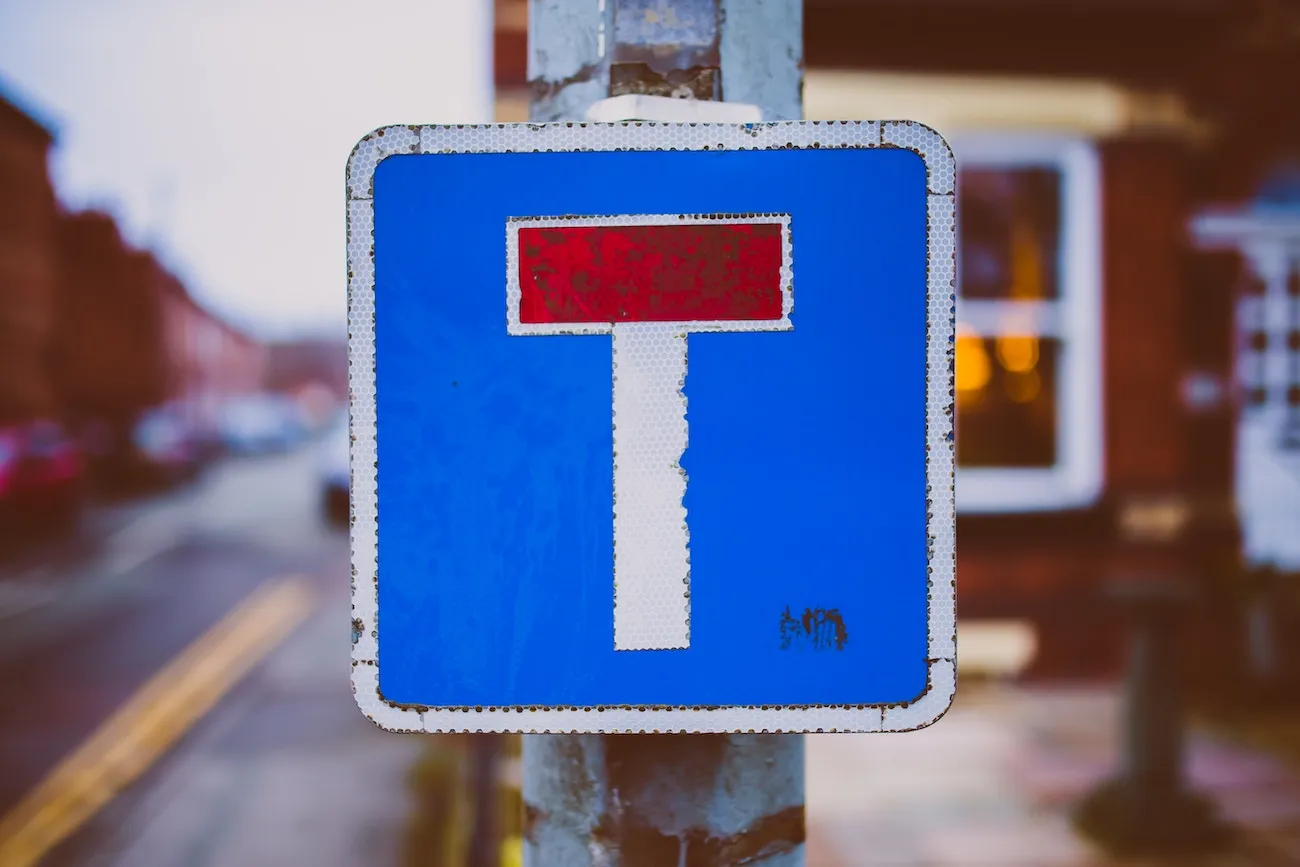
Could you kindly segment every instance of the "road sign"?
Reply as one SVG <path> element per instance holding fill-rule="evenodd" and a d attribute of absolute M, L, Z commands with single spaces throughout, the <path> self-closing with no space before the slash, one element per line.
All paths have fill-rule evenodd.
<path fill-rule="evenodd" d="M 402 731 L 904 731 L 931 723 L 946 709 L 954 692 L 952 352 L 954 301 L 954 162 L 945 142 L 926 126 L 904 122 L 792 123 L 736 125 L 626 123 L 386 128 L 360 142 L 348 168 L 354 587 L 353 680 L 360 707 L 381 726 Z"/>

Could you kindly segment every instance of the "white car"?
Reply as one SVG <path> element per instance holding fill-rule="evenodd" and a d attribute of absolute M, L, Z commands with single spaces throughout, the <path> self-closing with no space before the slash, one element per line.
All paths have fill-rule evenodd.
<path fill-rule="evenodd" d="M 350 519 L 350 434 L 346 417 L 341 424 L 336 424 L 321 441 L 318 461 L 321 490 L 321 507 L 327 520 L 337 525 L 347 526 Z"/>
<path fill-rule="evenodd" d="M 235 454 L 255 455 L 285 451 L 297 445 L 306 435 L 300 408 L 292 401 L 279 395 L 260 394 L 239 398 L 224 406 L 220 425 L 222 437 L 227 448 Z"/>

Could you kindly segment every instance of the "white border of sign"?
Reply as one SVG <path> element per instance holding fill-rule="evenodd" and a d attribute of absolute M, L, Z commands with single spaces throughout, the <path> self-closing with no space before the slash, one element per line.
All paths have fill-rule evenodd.
<path fill-rule="evenodd" d="M 931 128 L 909 121 L 797 121 L 734 125 L 633 122 L 609 124 L 564 123 L 386 127 L 369 134 L 355 147 L 347 166 L 347 225 L 351 410 L 352 685 L 360 709 L 381 729 L 411 732 L 635 733 L 640 732 L 840 732 L 907 731 L 929 726 L 950 707 L 956 689 L 954 452 L 955 202 L 955 160 L 945 140 Z M 390 703 L 379 693 L 377 598 L 377 492 L 373 176 L 379 161 L 398 154 L 643 150 L 762 150 L 791 148 L 903 148 L 915 152 L 925 161 L 927 178 L 928 305 L 926 437 L 929 556 L 928 671 L 927 687 L 910 702 L 887 705 L 772 706 L 428 707 Z"/>

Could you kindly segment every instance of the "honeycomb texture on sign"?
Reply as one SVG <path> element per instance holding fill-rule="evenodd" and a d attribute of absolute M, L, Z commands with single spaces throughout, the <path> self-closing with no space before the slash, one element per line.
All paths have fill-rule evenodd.
<path fill-rule="evenodd" d="M 955 244 L 952 200 L 956 167 L 950 150 L 936 131 L 909 121 L 832 121 L 731 125 L 634 122 L 611 124 L 568 123 L 467 126 L 395 126 L 372 132 L 355 148 L 348 165 L 349 335 L 352 445 L 353 687 L 360 708 L 379 726 L 397 731 L 600 732 L 733 732 L 902 731 L 926 726 L 941 716 L 951 702 L 956 683 L 952 583 L 954 571 L 953 476 L 953 346 Z M 380 161 L 392 155 L 422 153 L 645 150 L 749 150 L 811 148 L 906 148 L 925 159 L 929 197 L 929 255 L 926 449 L 929 541 L 929 673 L 927 690 L 905 705 L 752 707 L 665 707 L 651 706 L 446 708 L 409 707 L 387 701 L 379 692 L 377 630 L 377 507 L 375 425 L 373 218 L 373 175 Z"/>
<path fill-rule="evenodd" d="M 921 698 L 908 704 L 884 708 L 881 729 L 885 731 L 910 731 L 930 725 L 945 713 L 950 705 L 956 688 L 956 667 L 954 659 L 938 659 L 931 662 L 929 674 L 929 689 Z"/>
<path fill-rule="evenodd" d="M 882 123 L 875 121 L 818 121 L 742 124 L 679 124 L 636 121 L 606 124 L 586 123 L 508 124 L 448 126 L 426 126 L 419 129 L 419 151 L 425 153 L 640 150 L 761 150 L 813 146 L 847 148 L 880 147 Z M 373 133 L 371 137 L 387 137 L 391 130 L 400 130 L 401 145 L 381 144 L 377 153 L 385 155 L 402 152 L 411 127 L 395 127 Z M 352 159 L 375 160 L 384 158 L 367 150 L 367 157 L 358 157 L 364 141 Z M 917 123 L 917 130 L 929 130 Z"/>
<path fill-rule="evenodd" d="M 955 191 L 956 164 L 953 154 L 947 143 L 937 132 L 925 125 L 910 121 L 894 121 L 883 124 L 882 143 L 914 151 L 922 157 L 927 166 L 927 183 L 929 192 L 939 194 L 949 194 Z"/>
<path fill-rule="evenodd" d="M 686 477 L 680 462 L 688 440 L 684 384 L 687 373 L 687 331 L 675 323 L 621 322 L 613 326 L 614 562 L 614 637 L 617 650 L 679 649 L 689 647 L 689 535 L 685 505 Z"/>
<path fill-rule="evenodd" d="M 349 351 L 350 436 L 351 577 L 353 604 L 353 660 L 377 660 L 375 579 L 377 575 L 377 541 L 376 408 L 374 368 L 375 344 L 373 237 L 373 209 L 370 200 L 353 200 L 348 203 L 347 241 L 349 310 L 348 315 Z"/>
<path fill-rule="evenodd" d="M 420 134 L 417 128 L 397 126 L 379 130 L 362 140 L 355 149 L 349 161 L 347 181 L 350 199 L 360 199 L 373 197 L 373 176 L 379 162 L 390 156 L 418 152 L 420 148 Z"/>
<path fill-rule="evenodd" d="M 954 194 L 931 194 L 928 199 L 928 314 L 930 329 L 927 351 L 927 381 L 930 393 L 927 405 L 927 492 L 930 547 L 928 560 L 931 616 L 929 626 L 929 656 L 933 659 L 953 658 L 955 654 L 955 508 L 954 487 L 955 459 L 950 435 L 954 428 L 952 390 L 941 400 L 933 393 L 937 384 L 952 383 L 955 360 L 956 260 L 956 215 Z M 935 431 L 949 433 L 948 444 L 937 447 L 933 443 Z"/>
<path fill-rule="evenodd" d="M 380 724 L 387 730 L 397 732 L 420 732 L 425 730 L 427 723 L 425 716 L 420 709 L 395 705 L 383 699 L 379 690 L 377 662 L 367 660 L 353 661 L 352 685 L 357 704 L 366 716 Z"/>

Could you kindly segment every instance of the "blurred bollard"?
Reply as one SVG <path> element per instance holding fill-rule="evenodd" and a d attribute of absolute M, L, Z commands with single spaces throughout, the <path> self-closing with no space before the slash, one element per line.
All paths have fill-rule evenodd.
<path fill-rule="evenodd" d="M 1177 639 L 1180 613 L 1192 597 L 1186 587 L 1174 581 L 1134 580 L 1115 586 L 1113 596 L 1128 608 L 1133 624 L 1123 729 L 1123 758 L 1119 775 L 1096 788 L 1076 809 L 1074 820 L 1079 829 L 1113 852 L 1125 854 L 1200 852 L 1223 845 L 1229 838 L 1226 826 L 1220 822 L 1213 802 L 1186 789 L 1183 776 L 1184 722 Z"/>
<path fill-rule="evenodd" d="M 507 739 L 497 733 L 431 736 L 423 755 L 411 770 L 409 782 L 414 801 L 414 809 L 407 829 L 402 867 L 506 867 L 505 832 L 514 830 L 506 820 L 500 770 Z"/>
<path fill-rule="evenodd" d="M 498 781 L 502 735 L 480 733 L 468 736 L 471 769 L 468 794 L 472 800 L 472 821 L 467 848 L 466 867 L 499 867 L 501 858 L 501 844 Z"/>
<path fill-rule="evenodd" d="M 499 829 L 500 847 L 500 867 L 523 867 L 523 840 L 524 808 L 522 794 L 522 736 L 517 734 L 502 735 L 498 751 L 497 775 L 499 790 L 498 816 L 501 824 Z"/>
<path fill-rule="evenodd" d="M 1269 567 L 1247 572 L 1245 623 L 1250 699 L 1255 703 L 1267 705 L 1286 698 L 1285 682 L 1287 673 L 1284 669 L 1278 625 L 1279 606 L 1282 600 L 1283 576 L 1277 569 Z"/>
<path fill-rule="evenodd" d="M 458 840 L 456 830 L 464 810 L 457 802 L 461 796 L 461 751 L 450 737 L 442 736 L 429 737 L 424 752 L 410 771 L 408 781 L 414 806 L 404 836 L 401 867 L 457 867 L 459 859 L 456 855 Z"/>

